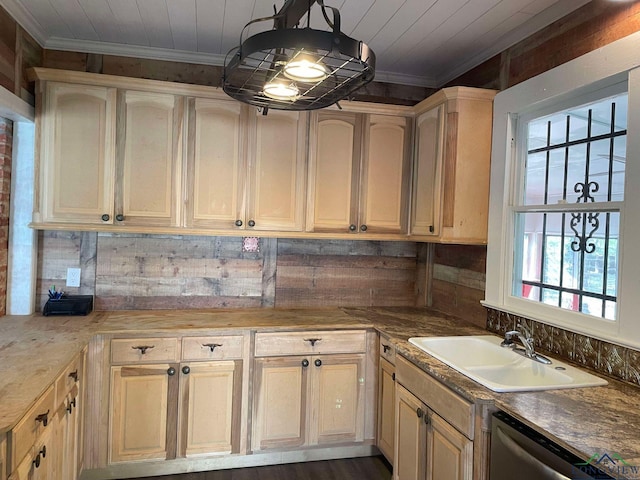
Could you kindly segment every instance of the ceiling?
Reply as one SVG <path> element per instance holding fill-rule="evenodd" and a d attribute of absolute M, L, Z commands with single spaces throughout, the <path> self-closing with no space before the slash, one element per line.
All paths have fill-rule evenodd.
<path fill-rule="evenodd" d="M 338 7 L 341 13 L 342 32 L 369 45 L 377 56 L 376 81 L 437 88 L 496 54 L 583 5 L 590 0 L 325 0 L 326 5 Z M 239 43 L 241 30 L 250 19 L 272 15 L 274 10 L 274 0 L 0 0 L 0 5 L 45 48 L 189 62 L 223 66 L 225 54 Z M 311 28 L 327 28 L 317 5 L 311 11 Z M 262 22 L 249 28 L 248 35 L 272 28 L 272 22 Z M 275 8 L 279 9 L 285 0 L 275 0 Z"/>

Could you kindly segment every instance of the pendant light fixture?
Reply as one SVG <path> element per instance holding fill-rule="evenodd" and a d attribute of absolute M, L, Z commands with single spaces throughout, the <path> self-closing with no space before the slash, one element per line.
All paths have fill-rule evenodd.
<path fill-rule="evenodd" d="M 273 16 L 252 20 L 242 29 L 240 45 L 229 53 L 224 63 L 223 88 L 226 93 L 237 100 L 265 109 L 296 110 L 312 110 L 326 107 L 346 98 L 358 89 L 373 80 L 375 73 L 375 54 L 367 45 L 340 32 L 340 14 L 337 8 L 324 6 L 324 0 L 288 0 L 283 8 Z M 319 5 L 324 19 L 330 30 L 319 30 L 310 28 L 311 7 L 316 1 Z M 265 21 L 274 21 L 274 29 L 253 35 L 242 42 L 242 34 L 251 24 Z M 305 11 L 300 11 L 302 1 L 306 4 L 307 27 L 299 28 L 298 24 Z M 300 16 L 293 16 L 294 26 L 291 11 L 296 7 Z"/>

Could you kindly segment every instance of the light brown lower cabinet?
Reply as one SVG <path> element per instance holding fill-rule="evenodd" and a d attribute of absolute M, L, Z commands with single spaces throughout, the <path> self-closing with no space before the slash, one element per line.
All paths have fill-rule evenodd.
<path fill-rule="evenodd" d="M 111 378 L 109 463 L 129 462 L 141 460 L 163 460 L 202 454 L 229 453 L 238 451 L 240 395 L 242 368 L 242 360 L 111 366 Z"/>
<path fill-rule="evenodd" d="M 255 358 L 252 450 L 257 451 L 271 449 L 360 442 L 364 439 L 364 411 L 365 389 L 364 372 L 365 354 L 303 355 L 262 358 Z"/>
<path fill-rule="evenodd" d="M 379 360 L 378 379 L 378 418 L 377 445 L 380 450 L 388 461 L 392 464 L 394 463 L 394 442 L 395 420 L 395 366 L 381 356 Z"/>
<path fill-rule="evenodd" d="M 473 442 L 467 438 L 455 429 L 402 386 L 398 385 L 396 392 L 397 418 L 396 433 L 396 447 L 394 469 L 394 480 L 436 480 L 440 479 L 459 480 L 471 480 L 473 469 Z"/>
<path fill-rule="evenodd" d="M 10 471 L 9 480 L 77 480 L 80 471 L 82 454 L 81 445 L 81 407 L 83 403 L 83 379 L 85 351 L 81 351 L 58 376 L 53 384 L 49 386 L 29 411 L 9 433 L 7 456 L 4 462 L 0 453 L 0 463 L 3 473 Z M 0 479 L 6 478 L 0 474 Z"/>
<path fill-rule="evenodd" d="M 396 424 L 395 435 L 394 480 L 473 480 L 473 441 L 455 428 L 433 409 L 440 408 L 444 415 L 451 416 L 464 427 L 471 424 L 473 417 L 465 407 L 470 407 L 461 399 L 457 399 L 455 395 L 426 374 L 403 370 L 404 377 L 400 376 L 396 385 Z M 409 385 L 421 379 L 419 390 L 433 394 L 433 405 L 424 402 L 401 384 L 404 378 Z M 462 408 L 458 408 L 456 400 L 460 401 Z M 405 362 L 400 361 L 401 369 Z"/>
<path fill-rule="evenodd" d="M 6 437 L 3 433 L 0 437 L 0 480 L 6 480 L 7 476 L 7 471 L 8 467 L 7 462 L 7 444 Z"/>

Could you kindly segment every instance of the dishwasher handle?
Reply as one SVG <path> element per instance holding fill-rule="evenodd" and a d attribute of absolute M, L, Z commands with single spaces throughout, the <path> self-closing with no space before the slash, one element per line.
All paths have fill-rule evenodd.
<path fill-rule="evenodd" d="M 545 474 L 543 478 L 551 480 L 572 480 L 566 476 L 547 465 L 531 454 L 521 446 L 498 426 L 495 430 L 495 432 L 502 443 L 510 452 L 522 462 L 540 471 L 541 474 Z"/>

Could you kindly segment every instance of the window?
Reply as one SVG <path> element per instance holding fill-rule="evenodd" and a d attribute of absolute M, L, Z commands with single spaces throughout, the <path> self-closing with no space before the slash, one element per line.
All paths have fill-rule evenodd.
<path fill-rule="evenodd" d="M 515 237 L 515 254 L 512 295 L 609 320 L 616 319 L 620 209 L 623 201 L 626 157 L 627 113 L 628 94 L 618 95 L 530 119 L 523 117 L 516 142 L 522 144 L 520 177 L 518 184 L 522 186 L 513 208 Z"/>
<path fill-rule="evenodd" d="M 629 55 L 629 51 L 640 51 L 639 31 L 498 93 L 494 101 L 489 226 L 485 305 L 593 337 L 636 348 L 640 346 L 640 213 L 640 57 Z"/>

